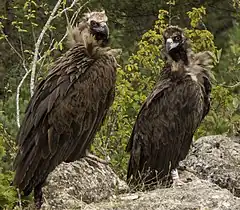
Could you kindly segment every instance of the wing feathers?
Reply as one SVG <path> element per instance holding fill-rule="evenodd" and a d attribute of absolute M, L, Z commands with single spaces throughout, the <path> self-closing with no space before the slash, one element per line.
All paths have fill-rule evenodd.
<path fill-rule="evenodd" d="M 51 126 L 48 130 L 48 147 L 50 151 L 51 154 L 55 154 L 59 145 L 59 142 L 60 134 L 52 127 Z"/>
<path fill-rule="evenodd" d="M 16 174 L 13 183 L 26 193 L 29 193 L 37 185 L 42 183 L 50 172 L 59 164 L 63 161 L 72 160 L 76 160 L 75 158 L 84 156 L 86 150 L 92 141 L 97 131 L 113 100 L 114 94 L 109 97 L 108 96 L 114 89 L 116 78 L 116 67 L 115 60 L 108 54 L 101 57 L 99 53 L 96 61 L 86 55 L 86 49 L 80 46 L 76 46 L 69 51 L 61 58 L 56 62 L 55 66 L 44 81 L 38 85 L 27 109 L 26 114 L 17 138 L 18 144 L 20 148 L 15 162 Z"/>
<path fill-rule="evenodd" d="M 168 80 L 166 84 L 164 81 L 157 85 L 155 89 L 143 105 L 139 113 L 130 139 L 127 147 L 127 151 L 131 151 L 131 155 L 128 170 L 128 179 L 139 171 L 149 173 L 147 180 L 154 178 L 155 174 L 154 170 L 160 171 L 159 178 L 162 178 L 166 175 L 168 175 L 172 168 L 176 168 L 179 161 L 185 157 L 189 150 L 193 135 L 196 129 L 199 125 L 201 121 L 201 116 L 203 112 L 203 95 L 201 91 L 201 87 L 191 80 L 186 79 L 183 83 L 180 82 L 176 85 Z M 149 168 L 153 169 L 151 173 L 145 171 Z M 140 145 L 141 151 L 139 148 Z"/>

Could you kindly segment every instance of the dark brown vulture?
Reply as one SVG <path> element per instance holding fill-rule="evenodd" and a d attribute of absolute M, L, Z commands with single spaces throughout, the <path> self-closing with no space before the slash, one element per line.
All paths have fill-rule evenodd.
<path fill-rule="evenodd" d="M 165 181 L 169 181 L 173 178 L 178 179 L 178 174 L 176 169 L 180 161 L 184 159 L 188 153 L 194 133 L 202 121 L 209 111 L 210 105 L 210 99 L 211 85 L 208 73 L 212 67 L 213 58 L 210 52 L 203 52 L 196 54 L 192 52 L 184 35 L 182 29 L 176 26 L 169 26 L 165 31 L 163 35 L 164 40 L 163 49 L 167 62 L 161 72 L 160 78 L 155 87 L 142 106 L 137 118 L 130 138 L 127 146 L 127 150 L 130 154 L 127 178 L 129 182 L 136 184 L 143 183 L 148 186 L 157 182 Z"/>
<path fill-rule="evenodd" d="M 109 36 L 109 31 L 107 25 L 107 17 L 104 11 L 88 13 L 80 24 L 71 30 L 69 34 L 69 40 L 71 47 L 63 56 L 58 59 L 51 69 L 48 75 L 36 88 L 35 92 L 30 101 L 17 137 L 17 143 L 19 148 L 14 165 L 16 172 L 13 184 L 27 195 L 34 189 L 34 195 L 36 207 L 40 209 L 42 202 L 42 187 L 49 173 L 58 165 L 63 161 L 68 162 L 77 160 L 85 156 L 86 149 L 88 149 L 97 131 L 100 127 L 105 116 L 114 99 L 117 63 L 114 56 L 117 51 L 106 46 Z"/>

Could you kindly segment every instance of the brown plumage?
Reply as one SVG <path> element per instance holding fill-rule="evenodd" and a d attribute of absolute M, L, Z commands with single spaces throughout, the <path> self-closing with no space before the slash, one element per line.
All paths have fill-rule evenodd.
<path fill-rule="evenodd" d="M 208 72 L 212 67 L 212 60 L 211 53 L 205 52 L 194 54 L 191 50 L 181 29 L 175 26 L 170 26 L 165 31 L 163 35 L 164 38 L 163 49 L 166 59 L 166 64 L 161 73 L 160 78 L 152 92 L 142 106 L 137 118 L 126 150 L 131 153 L 128 168 L 127 179 L 135 184 L 143 183 L 148 184 L 152 184 L 158 181 L 169 180 L 171 171 L 177 168 L 179 162 L 185 158 L 188 153 L 194 133 L 208 112 L 210 107 L 210 99 L 211 85 Z"/>
<path fill-rule="evenodd" d="M 105 46 L 109 37 L 108 29 L 106 24 L 107 18 L 104 12 L 93 12 L 86 15 L 85 19 L 76 27 L 69 32 L 69 43 L 71 47 L 64 55 L 57 60 L 46 78 L 37 86 L 34 94 L 29 103 L 20 129 L 17 138 L 17 142 L 19 149 L 15 161 L 16 174 L 13 183 L 27 196 L 34 188 L 34 196 L 37 208 L 40 208 L 42 201 L 42 195 L 41 188 L 49 173 L 59 164 L 63 161 L 68 162 L 77 160 L 84 156 L 103 120 L 114 99 L 117 63 L 114 56 L 118 51 Z"/>

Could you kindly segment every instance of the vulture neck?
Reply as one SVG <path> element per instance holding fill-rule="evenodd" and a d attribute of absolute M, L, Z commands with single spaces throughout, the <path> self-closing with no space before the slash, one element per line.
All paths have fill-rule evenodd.
<path fill-rule="evenodd" d="M 186 71 L 186 67 L 189 66 L 191 58 L 191 55 L 189 54 L 189 50 L 186 50 L 182 48 L 179 49 L 171 52 L 169 52 L 168 57 L 167 65 L 163 72 L 164 76 L 165 75 L 168 79 L 169 77 L 175 79 L 181 77 Z"/>
<path fill-rule="evenodd" d="M 173 60 L 173 61 L 177 62 L 182 61 L 184 64 L 185 65 L 187 66 L 189 64 L 188 55 L 187 57 L 187 52 L 186 50 L 181 48 L 182 49 L 178 49 L 180 50 L 174 52 L 174 51 L 169 53 L 169 54 Z"/>

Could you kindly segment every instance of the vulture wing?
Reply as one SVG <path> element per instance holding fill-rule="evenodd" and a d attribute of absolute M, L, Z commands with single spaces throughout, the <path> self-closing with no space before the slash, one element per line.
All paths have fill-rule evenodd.
<path fill-rule="evenodd" d="M 168 174 L 172 169 L 176 168 L 180 160 L 183 160 L 186 156 L 189 150 L 193 135 L 200 123 L 203 117 L 205 107 L 203 94 L 201 85 L 195 81 L 192 80 L 190 76 L 185 76 L 187 77 L 176 80 L 166 79 L 161 80 L 147 99 L 143 105 L 139 113 L 136 121 L 126 150 L 132 153 L 129 161 L 127 178 L 130 179 L 131 175 L 133 175 L 135 181 L 140 181 L 140 179 L 152 180 L 156 177 L 155 171 L 158 171 L 158 178 L 162 178 Z M 147 170 L 151 167 L 151 171 Z"/>
<path fill-rule="evenodd" d="M 51 171 L 59 164 L 63 161 L 73 161 L 85 155 L 85 151 L 89 146 L 102 122 L 114 98 L 114 91 L 116 76 L 116 65 L 115 60 L 110 54 L 102 53 L 98 58 L 89 56 L 86 52 L 86 48 L 80 45 L 77 45 L 67 52 L 64 56 L 59 59 L 45 80 L 38 85 L 26 111 L 25 117 L 23 121 L 17 137 L 17 141 L 19 148 L 15 163 L 16 174 L 14 181 L 15 185 L 27 195 L 31 192 L 34 187 L 43 183 Z"/>

